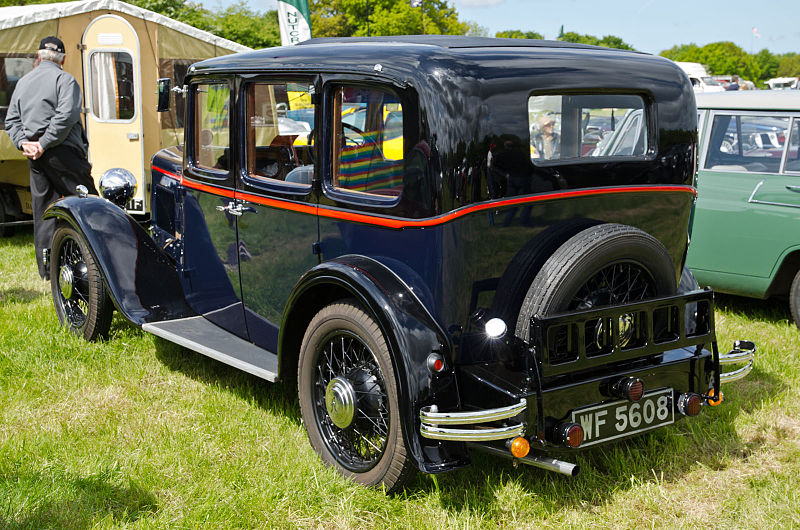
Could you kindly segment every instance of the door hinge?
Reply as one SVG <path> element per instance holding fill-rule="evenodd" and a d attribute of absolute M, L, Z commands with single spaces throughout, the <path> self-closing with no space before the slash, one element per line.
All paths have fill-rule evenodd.
<path fill-rule="evenodd" d="M 320 255 L 321 253 L 321 243 L 319 242 L 313 242 L 312 245 L 312 254 L 316 255 Z"/>
<path fill-rule="evenodd" d="M 87 47 L 85 44 L 79 43 L 77 45 L 77 49 L 81 51 L 83 51 L 87 49 Z"/>

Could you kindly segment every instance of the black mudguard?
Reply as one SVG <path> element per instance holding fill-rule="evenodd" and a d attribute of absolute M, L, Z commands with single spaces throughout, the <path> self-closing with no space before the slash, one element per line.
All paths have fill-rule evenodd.
<path fill-rule="evenodd" d="M 60 223 L 68 224 L 82 237 L 99 268 L 108 292 L 115 306 L 128 320 L 137 325 L 149 322 L 180 318 L 194 314 L 186 304 L 174 260 L 158 247 L 146 231 L 120 208 L 106 200 L 92 196 L 83 198 L 72 196 L 55 201 L 44 213 L 43 218 L 55 218 Z M 51 256 L 51 267 L 57 267 L 57 256 Z"/>
<path fill-rule="evenodd" d="M 387 266 L 373 259 L 357 255 L 346 255 L 323 263 L 308 272 L 300 279 L 287 303 L 279 341 L 281 365 L 285 364 L 289 355 L 284 355 L 289 321 L 303 311 L 299 309 L 332 285 L 347 292 L 375 317 L 387 340 L 398 383 L 398 396 L 404 436 L 408 449 L 422 471 L 432 473 L 447 471 L 470 463 L 464 444 L 424 439 L 419 433 L 419 408 L 434 403 L 452 410 L 459 410 L 460 402 L 452 361 L 452 344 L 447 334 L 424 305 L 414 289 Z M 427 367 L 427 358 L 433 352 L 441 353 L 447 365 L 445 371 L 433 375 Z M 296 370 L 296 366 L 282 366 L 281 371 Z"/>

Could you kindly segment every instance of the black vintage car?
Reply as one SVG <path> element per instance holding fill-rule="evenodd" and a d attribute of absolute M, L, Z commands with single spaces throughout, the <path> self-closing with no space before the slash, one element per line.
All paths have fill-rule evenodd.
<path fill-rule="evenodd" d="M 152 224 L 147 231 L 110 201 L 124 204 L 131 187 L 122 169 L 109 172 L 100 188 L 104 197 L 70 197 L 56 202 L 46 213 L 59 221 L 49 256 L 55 305 L 60 321 L 89 340 L 107 333 L 114 308 L 142 329 L 270 381 L 296 378 L 302 415 L 311 443 L 324 461 L 359 482 L 396 491 L 418 470 L 436 474 L 469 464 L 471 450 L 482 450 L 574 476 L 579 469 L 565 460 L 575 451 L 667 425 L 721 402 L 720 383 L 744 376 L 751 369 L 754 345 L 741 340 L 730 353 L 720 354 L 716 346 L 712 291 L 699 290 L 683 270 L 696 164 L 697 116 L 691 83 L 673 62 L 644 54 L 557 42 L 434 36 L 358 39 L 315 39 L 303 44 L 211 59 L 192 66 L 187 77 L 186 144 L 162 151 L 152 159 Z M 720 364 L 747 363 L 734 372 L 722 373 Z"/>

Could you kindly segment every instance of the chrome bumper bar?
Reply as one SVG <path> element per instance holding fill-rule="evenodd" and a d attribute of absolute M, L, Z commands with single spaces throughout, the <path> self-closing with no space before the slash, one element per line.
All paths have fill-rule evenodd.
<path fill-rule="evenodd" d="M 750 341 L 738 340 L 734 342 L 733 348 L 728 354 L 719 354 L 719 364 L 723 365 L 747 363 L 745 366 L 733 371 L 720 373 L 720 383 L 725 383 L 735 381 L 748 375 L 754 366 L 754 359 L 756 348 L 755 344 Z"/>
<path fill-rule="evenodd" d="M 521 423 L 499 427 L 487 427 L 479 425 L 511 418 L 524 412 L 526 408 L 526 399 L 521 399 L 517 404 L 505 407 L 475 411 L 459 412 L 438 412 L 436 405 L 424 407 L 420 410 L 420 417 L 421 423 L 420 432 L 423 437 L 432 439 L 462 441 L 487 441 L 507 439 L 520 436 L 524 433 L 525 425 Z M 461 428 L 441 427 L 441 425 L 476 425 L 476 428 Z"/>

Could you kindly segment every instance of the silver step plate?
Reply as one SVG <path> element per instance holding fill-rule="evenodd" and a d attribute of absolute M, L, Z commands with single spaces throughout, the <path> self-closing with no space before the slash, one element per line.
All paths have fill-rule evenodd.
<path fill-rule="evenodd" d="M 278 374 L 278 360 L 277 355 L 252 344 L 215 325 L 201 316 L 143 324 L 142 329 L 157 336 L 269 381 L 273 382 L 277 380 Z"/>

